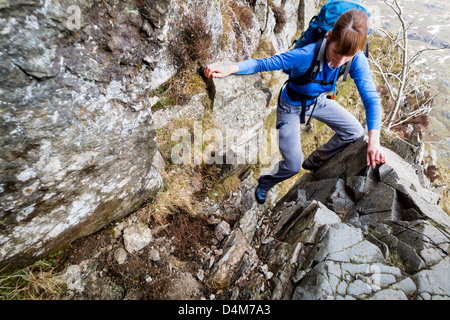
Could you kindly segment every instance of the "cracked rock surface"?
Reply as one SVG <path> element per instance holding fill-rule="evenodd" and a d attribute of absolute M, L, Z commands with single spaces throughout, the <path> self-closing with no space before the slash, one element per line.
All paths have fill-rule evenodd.
<path fill-rule="evenodd" d="M 330 299 L 335 300 L 372 299 L 379 300 L 450 299 L 449 267 L 450 235 L 449 216 L 437 205 L 438 197 L 426 185 L 422 185 L 412 166 L 393 152 L 387 150 L 388 161 L 374 170 L 367 168 L 357 155 L 365 152 L 366 140 L 361 138 L 317 171 L 304 174 L 287 194 L 271 208 L 271 204 L 266 204 L 264 209 L 259 209 L 259 228 L 252 240 L 239 245 L 230 237 L 227 241 L 227 246 L 247 251 L 235 269 L 228 269 L 230 279 L 239 272 L 241 279 L 233 284 L 235 296 L 242 298 L 296 299 L 309 300 Z M 265 265 L 268 272 L 274 274 L 266 285 L 261 285 L 267 280 L 261 277 L 258 287 L 265 288 L 266 292 L 249 292 L 249 288 L 241 284 L 243 275 L 256 265 Z M 221 258 L 220 263 L 231 261 L 229 253 Z M 249 272 L 247 279 L 253 278 Z"/>

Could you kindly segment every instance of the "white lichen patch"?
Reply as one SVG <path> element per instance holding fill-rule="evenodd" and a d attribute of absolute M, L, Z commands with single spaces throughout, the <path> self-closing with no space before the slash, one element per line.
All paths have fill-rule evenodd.
<path fill-rule="evenodd" d="M 2 259 L 6 259 L 20 253 L 28 250 L 32 250 L 40 248 L 53 239 L 56 238 L 69 229 L 74 227 L 85 221 L 95 210 L 99 203 L 99 199 L 93 194 L 83 194 L 68 207 L 64 206 L 58 207 L 48 214 L 36 217 L 26 224 L 22 225 L 20 224 L 15 227 L 9 235 L 0 238 L 0 255 Z M 32 213 L 34 209 L 34 204 L 22 210 L 21 214 L 16 218 L 19 222 L 25 218 Z"/>
<path fill-rule="evenodd" d="M 19 222 L 23 220 L 29 216 L 35 209 L 35 204 L 33 204 L 25 208 L 21 211 L 19 215 L 16 216 L 16 221 Z"/>
<path fill-rule="evenodd" d="M 35 171 L 27 166 L 26 165 L 26 169 L 21 172 L 16 176 L 17 180 L 24 182 L 27 181 L 32 178 L 35 178 L 37 174 Z"/>

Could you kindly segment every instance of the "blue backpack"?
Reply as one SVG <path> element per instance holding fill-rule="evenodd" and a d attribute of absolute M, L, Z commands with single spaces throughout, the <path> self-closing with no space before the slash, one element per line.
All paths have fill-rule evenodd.
<path fill-rule="evenodd" d="M 300 48 L 312 43 L 318 43 L 315 47 L 313 60 L 311 65 L 303 75 L 295 77 L 290 77 L 285 84 L 291 82 L 298 85 L 302 85 L 313 82 L 325 85 L 331 84 L 329 81 L 315 80 L 316 76 L 322 71 L 325 58 L 326 38 L 328 31 L 332 29 L 334 24 L 341 14 L 350 9 L 359 9 L 365 11 L 370 18 L 368 10 L 360 0 L 328 0 L 321 8 L 318 14 L 311 19 L 307 30 L 303 31 L 299 39 L 295 41 L 292 49 Z M 305 100 L 312 100 L 317 97 L 306 96 L 296 92 L 288 87 L 288 94 L 296 100 L 301 100 L 303 105 Z M 336 80 L 343 75 L 346 82 L 352 60 L 341 66 Z M 305 123 L 305 115 L 306 107 L 303 107 L 301 114 L 301 123 Z M 368 44 L 366 44 L 366 56 L 368 56 Z M 334 95 L 327 97 L 333 99 Z M 284 70 L 289 75 L 290 71 Z M 370 28 L 369 34 L 373 31 Z M 307 124 L 309 124 L 310 117 Z M 313 112 L 315 107 L 314 103 Z M 281 89 L 283 89 L 284 84 Z"/>
<path fill-rule="evenodd" d="M 317 42 L 319 39 L 324 37 L 327 32 L 333 28 L 334 24 L 341 14 L 351 9 L 359 9 L 365 11 L 370 18 L 370 15 L 363 3 L 359 0 L 328 0 L 322 7 L 319 13 L 311 19 L 307 30 L 302 33 L 300 38 L 295 43 L 294 49 L 305 46 L 309 44 Z M 370 29 L 369 34 L 372 33 Z"/>

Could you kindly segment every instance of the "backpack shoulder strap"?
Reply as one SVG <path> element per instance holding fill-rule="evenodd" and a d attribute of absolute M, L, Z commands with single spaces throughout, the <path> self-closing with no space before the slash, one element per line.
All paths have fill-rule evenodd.
<path fill-rule="evenodd" d="M 289 78 L 288 82 L 292 82 L 297 85 L 303 85 L 313 81 L 318 74 L 318 73 L 322 71 L 325 58 L 326 36 L 319 39 L 316 44 L 314 51 L 314 55 L 310 66 L 306 72 L 302 75 L 297 77 Z"/>
<path fill-rule="evenodd" d="M 351 64 L 353 60 L 353 57 L 352 59 L 347 62 L 346 61 L 345 68 L 343 74 L 343 81 L 345 82 L 347 79 L 349 72 Z M 342 68 L 341 69 L 342 71 Z"/>
<path fill-rule="evenodd" d="M 324 38 L 321 39 L 320 48 L 318 54 L 319 65 L 319 69 L 317 74 L 321 72 L 323 69 L 323 67 L 325 59 L 325 54 L 326 44 L 327 40 L 325 36 Z"/>

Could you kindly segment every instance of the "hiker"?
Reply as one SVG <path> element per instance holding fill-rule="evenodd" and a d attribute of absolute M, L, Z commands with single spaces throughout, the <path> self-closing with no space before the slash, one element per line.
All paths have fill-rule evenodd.
<path fill-rule="evenodd" d="M 334 93 L 339 70 L 347 61 L 352 60 L 348 72 L 355 83 L 364 105 L 369 138 L 367 152 L 367 166 L 371 165 L 373 168 L 386 161 L 386 155 L 380 145 L 381 113 L 381 100 L 375 87 L 367 58 L 362 51 L 366 44 L 369 27 L 369 17 L 364 11 L 357 9 L 350 9 L 339 16 L 332 29 L 326 34 L 326 41 L 323 68 L 315 77 L 316 81 L 300 85 L 290 82 L 282 90 L 278 99 L 276 128 L 279 132 L 279 147 L 283 158 L 269 174 L 263 175 L 259 178 L 255 194 L 257 202 L 262 204 L 266 201 L 267 193 L 274 185 L 291 177 L 299 172 L 302 167 L 307 170 L 317 170 L 330 158 L 345 149 L 348 145 L 361 137 L 364 133 L 363 127 L 356 118 L 334 100 Z M 304 73 L 308 70 L 313 61 L 316 42 L 266 59 L 251 59 L 229 65 L 222 65 L 216 62 L 205 67 L 205 77 L 225 77 L 231 74 L 251 74 L 259 72 L 278 70 L 286 70 L 291 71 L 291 78 Z M 303 120 L 305 115 L 316 119 L 328 125 L 335 133 L 331 139 L 316 150 L 302 162 L 302 153 L 300 137 L 300 124 Z M 327 97 L 325 93 L 332 91 L 333 95 Z M 304 110 L 302 115 L 302 104 Z"/>

